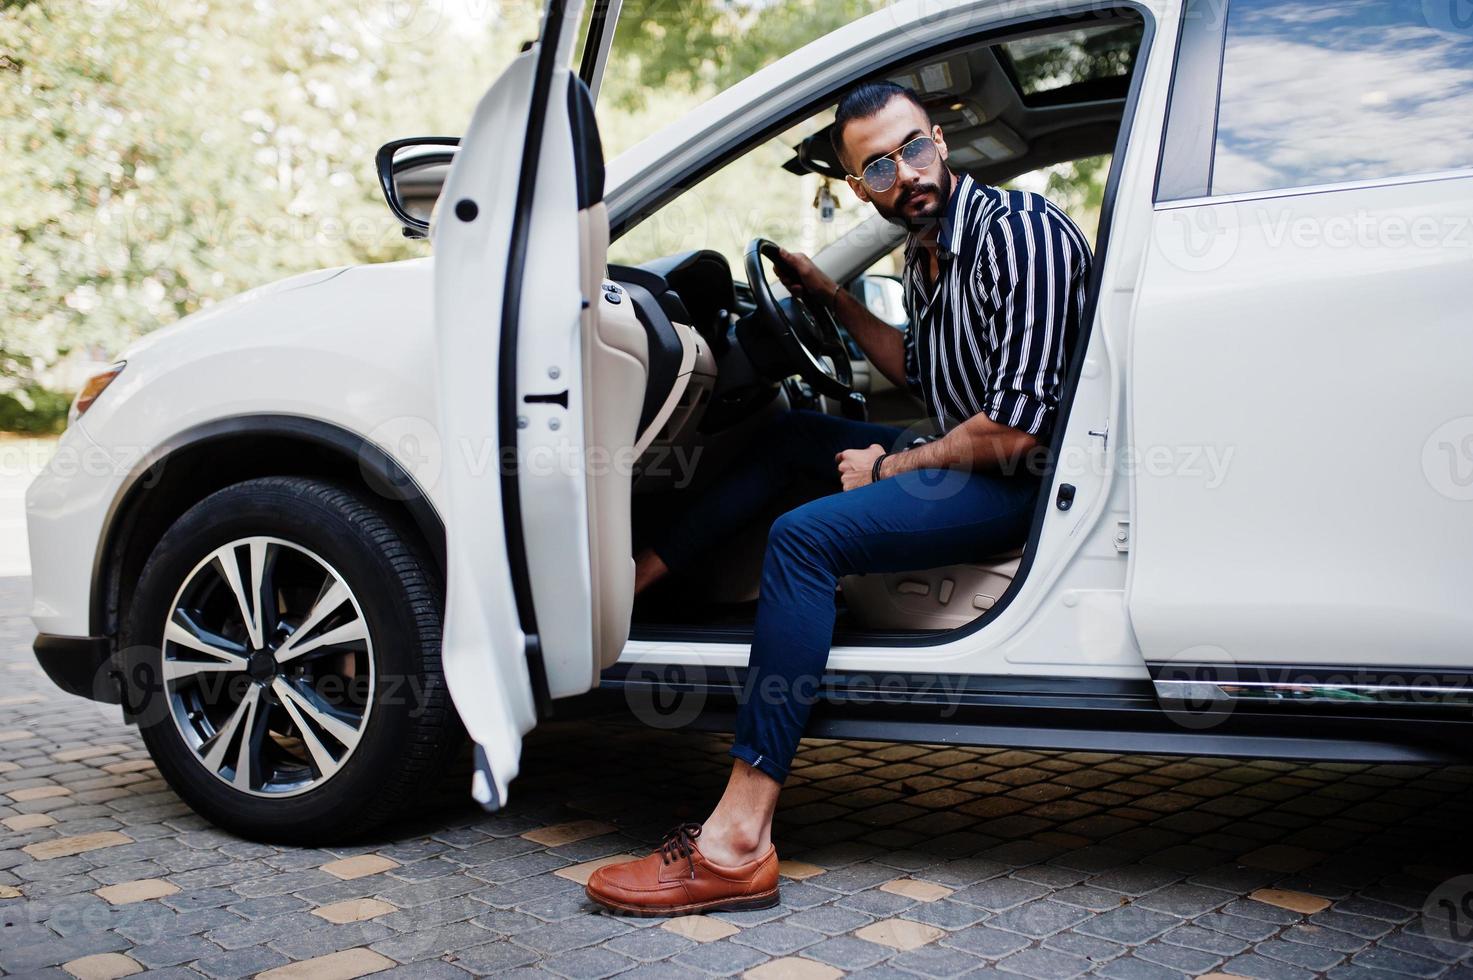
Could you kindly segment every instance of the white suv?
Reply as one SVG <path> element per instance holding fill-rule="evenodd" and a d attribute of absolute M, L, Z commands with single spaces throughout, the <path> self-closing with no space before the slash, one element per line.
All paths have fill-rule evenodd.
<path fill-rule="evenodd" d="M 172 786 L 208 818 L 248 836 L 320 841 L 363 830 L 403 807 L 468 734 L 476 746 L 475 797 L 490 808 L 505 804 L 524 734 L 564 697 L 611 691 L 655 725 L 723 725 L 742 682 L 764 526 L 753 525 L 695 579 L 633 600 L 631 553 L 673 500 L 700 490 L 770 414 L 800 405 L 906 424 L 920 413 L 841 336 L 818 329 L 767 280 L 755 241 L 739 264 L 701 241 L 611 264 L 690 191 L 778 133 L 808 125 L 763 192 L 836 173 L 823 121 L 842 91 L 862 78 L 891 77 L 915 86 L 947 135 L 952 165 L 994 185 L 1058 163 L 1109 156 L 1090 297 L 1030 534 L 1020 551 L 949 568 L 847 578 L 813 735 L 1139 751 L 1395 760 L 1438 759 L 1467 752 L 1473 625 L 1473 340 L 1467 295 L 1473 260 L 1473 32 L 1433 2 L 1298 0 L 1059 0 L 897 4 L 800 48 L 623 153 L 604 170 L 593 107 L 618 5 L 598 5 L 578 71 L 568 67 L 580 5 L 552 0 L 541 36 L 486 93 L 461 139 L 401 141 L 380 155 L 385 189 L 408 233 L 430 237 L 434 259 L 308 273 L 246 294 L 146 337 L 80 396 L 55 459 L 27 493 L 38 659 L 63 688 L 125 707 Z M 896 322 L 893 288 L 873 269 L 900 241 L 879 218 L 856 223 L 817 255 L 819 265 Z"/>

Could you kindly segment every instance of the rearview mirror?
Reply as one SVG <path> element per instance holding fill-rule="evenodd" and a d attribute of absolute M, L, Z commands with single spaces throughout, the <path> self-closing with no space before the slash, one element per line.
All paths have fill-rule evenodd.
<path fill-rule="evenodd" d="M 893 327 L 903 329 L 909 321 L 904 305 L 904 287 L 898 278 L 885 275 L 864 275 L 854 281 L 851 290 L 876 317 Z"/>
<path fill-rule="evenodd" d="M 458 137 L 415 137 L 388 142 L 378 150 L 375 161 L 381 189 L 391 210 L 402 226 L 405 237 L 422 238 L 427 236 L 434 207 L 442 189 L 459 143 Z"/>

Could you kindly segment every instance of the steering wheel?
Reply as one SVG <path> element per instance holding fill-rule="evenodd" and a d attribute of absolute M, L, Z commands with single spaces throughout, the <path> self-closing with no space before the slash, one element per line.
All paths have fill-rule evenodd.
<path fill-rule="evenodd" d="M 864 411 L 864 395 L 854 390 L 850 355 L 832 310 L 817 301 L 776 300 L 761 263 L 764 256 L 776 265 L 782 262 L 777 244 L 763 238 L 754 238 L 745 249 L 745 264 L 747 279 L 756 307 L 757 319 L 777 343 L 785 357 L 787 365 L 820 393 L 839 400 L 846 414 Z"/>

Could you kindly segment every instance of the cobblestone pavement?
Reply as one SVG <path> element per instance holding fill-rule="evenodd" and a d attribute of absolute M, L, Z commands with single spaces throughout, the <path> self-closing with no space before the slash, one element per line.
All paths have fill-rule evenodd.
<path fill-rule="evenodd" d="M 1473 772 L 1466 768 L 1285 764 L 1275 762 L 955 748 L 848 741 L 806 741 L 782 799 L 775 839 L 785 860 L 780 908 L 659 921 L 616 917 L 595 910 L 581 889 L 592 866 L 644 851 L 675 820 L 703 818 L 730 766 L 723 737 L 655 732 L 615 719 L 557 723 L 533 734 L 507 811 L 489 816 L 467 804 L 459 780 L 443 806 L 360 847 L 315 849 L 263 846 L 218 832 L 189 811 L 158 777 L 134 732 L 107 708 L 55 692 L 31 658 L 26 579 L 0 582 L 0 969 L 10 974 L 105 977 L 148 969 L 160 976 L 456 976 L 541 971 L 568 977 L 676 977 L 747 972 L 752 977 L 943 976 L 997 972 L 1039 978 L 1093 975 L 1123 980 L 1211 973 L 1270 978 L 1473 977 L 1473 947 L 1445 940 L 1447 924 L 1473 930 L 1470 890 L 1445 882 L 1473 867 L 1462 858 L 1473 807 Z M 1444 925 L 1421 911 L 1441 893 L 1452 897 Z"/>

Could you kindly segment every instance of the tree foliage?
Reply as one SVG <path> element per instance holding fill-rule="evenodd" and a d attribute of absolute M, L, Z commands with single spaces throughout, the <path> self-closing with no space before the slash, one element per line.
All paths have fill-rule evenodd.
<path fill-rule="evenodd" d="M 724 89 L 778 58 L 850 22 L 884 7 L 885 0 L 652 0 L 630 0 L 622 6 L 613 49 L 627 71 L 615 75 L 612 94 L 626 109 L 641 106 L 648 91 L 669 88 L 691 91 Z"/>
<path fill-rule="evenodd" d="M 20 387 L 63 355 L 79 348 L 107 358 L 135 336 L 244 289 L 310 268 L 399 258 L 423 252 L 407 243 L 380 200 L 373 172 L 373 150 L 389 138 L 424 132 L 460 132 L 482 88 L 536 29 L 534 14 L 524 5 L 501 17 L 439 22 L 433 29 L 390 19 L 372 5 L 352 0 L 317 0 L 303 4 L 209 0 L 137 0 L 43 3 L 33 1 L 0 8 L 0 282 L 0 374 Z"/>

